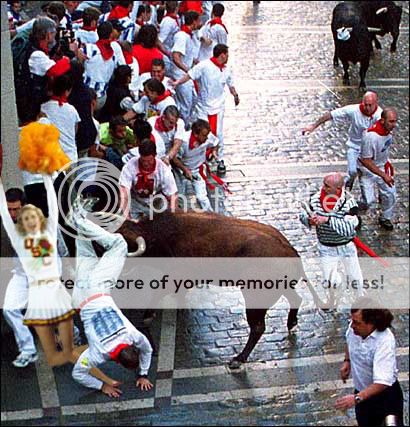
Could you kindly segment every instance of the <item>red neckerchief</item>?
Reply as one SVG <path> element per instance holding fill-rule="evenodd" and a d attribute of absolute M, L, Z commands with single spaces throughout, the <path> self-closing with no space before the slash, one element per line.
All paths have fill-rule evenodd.
<path fill-rule="evenodd" d="M 364 107 L 364 106 L 363 102 L 359 104 L 359 107 L 362 114 L 370 118 L 371 120 L 373 117 L 373 115 L 376 111 L 378 107 L 376 104 L 376 106 L 374 110 L 374 111 L 369 114 L 365 112 Z"/>
<path fill-rule="evenodd" d="M 192 38 L 193 34 L 192 29 L 186 25 L 184 25 L 186 24 L 182 25 L 181 30 L 182 31 L 186 33 Z"/>
<path fill-rule="evenodd" d="M 177 17 L 177 14 L 173 13 L 167 13 L 164 18 L 166 17 L 170 17 L 170 18 L 174 19 L 178 27 L 180 27 L 178 15 Z"/>
<path fill-rule="evenodd" d="M 91 26 L 87 26 L 83 25 L 82 28 L 82 30 L 89 31 L 96 31 L 97 27 L 97 25 Z"/>
<path fill-rule="evenodd" d="M 111 45 L 111 40 L 107 39 L 101 39 L 96 42 L 96 44 L 99 49 L 104 60 L 108 60 L 111 59 L 114 54 L 114 51 Z"/>
<path fill-rule="evenodd" d="M 111 11 L 108 17 L 108 20 L 120 19 L 129 16 L 129 9 L 125 7 L 118 5 L 119 6 L 115 6 Z"/>
<path fill-rule="evenodd" d="M 158 95 L 157 99 L 151 104 L 156 105 L 165 99 L 170 96 L 172 96 L 171 92 L 168 90 L 166 90 L 162 95 Z"/>
<path fill-rule="evenodd" d="M 118 359 L 121 352 L 123 350 L 126 348 L 130 347 L 130 345 L 126 344 L 119 344 L 114 350 L 109 353 L 110 358 L 111 360 L 117 362 L 115 363 L 119 363 Z"/>
<path fill-rule="evenodd" d="M 58 101 L 59 106 L 61 106 L 65 103 L 68 103 L 68 100 L 66 96 L 65 95 L 59 96 L 57 96 L 53 95 L 52 97 L 51 95 L 51 100 Z"/>
<path fill-rule="evenodd" d="M 218 60 L 216 59 L 218 58 L 212 57 L 209 59 L 219 68 L 222 73 L 225 67 L 225 64 L 220 64 Z"/>
<path fill-rule="evenodd" d="M 154 173 L 156 168 L 156 159 L 153 167 L 151 170 L 146 170 L 142 169 L 141 164 L 141 159 L 138 160 L 139 172 L 137 175 L 137 181 L 135 187 L 136 192 L 140 197 L 145 198 L 150 196 L 154 191 L 154 179 L 149 176 Z"/>
<path fill-rule="evenodd" d="M 228 35 L 228 31 L 226 27 L 223 23 L 221 18 L 219 17 L 217 17 L 210 20 L 209 23 L 211 27 L 214 25 L 218 24 L 222 26 Z"/>
<path fill-rule="evenodd" d="M 189 149 L 191 150 L 198 147 L 195 146 L 195 143 L 197 140 L 194 134 L 193 133 L 192 131 L 191 134 L 189 141 Z"/>
<path fill-rule="evenodd" d="M 136 21 L 137 24 L 142 27 L 143 26 L 145 25 L 145 20 L 144 22 L 143 18 L 138 18 Z"/>
<path fill-rule="evenodd" d="M 390 132 L 386 130 L 385 129 L 381 123 L 381 119 L 379 119 L 376 123 L 367 130 L 367 132 L 374 132 L 381 136 L 385 136 L 389 135 Z"/>
<path fill-rule="evenodd" d="M 123 54 L 127 65 L 132 63 L 133 62 L 133 58 L 134 58 L 131 52 L 129 52 L 125 50 L 123 50 Z"/>
<path fill-rule="evenodd" d="M 320 195 L 320 201 L 321 205 L 325 212 L 331 212 L 334 208 L 340 198 L 342 194 L 342 189 L 338 190 L 336 195 L 327 195 L 322 187 Z"/>
<path fill-rule="evenodd" d="M 169 128 L 166 127 L 164 123 L 162 115 L 156 119 L 154 127 L 158 132 L 168 132 L 174 129 L 173 127 Z"/>

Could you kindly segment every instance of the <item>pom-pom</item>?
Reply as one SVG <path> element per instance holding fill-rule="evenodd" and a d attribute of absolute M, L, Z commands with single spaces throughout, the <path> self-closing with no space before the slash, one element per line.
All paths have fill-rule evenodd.
<path fill-rule="evenodd" d="M 34 122 L 22 128 L 19 141 L 20 149 L 20 157 L 18 165 L 20 169 L 33 173 L 42 173 L 51 174 L 56 171 L 69 164 L 70 160 L 61 147 L 59 141 L 59 131 L 54 125 L 50 125 Z"/>

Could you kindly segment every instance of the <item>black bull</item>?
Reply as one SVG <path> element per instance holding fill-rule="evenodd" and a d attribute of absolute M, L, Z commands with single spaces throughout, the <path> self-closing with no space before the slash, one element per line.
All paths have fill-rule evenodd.
<path fill-rule="evenodd" d="M 292 271 L 292 276 L 305 279 L 314 297 L 316 304 L 320 304 L 318 297 L 306 279 L 302 263 L 298 254 L 285 237 L 273 227 L 253 221 L 239 219 L 211 213 L 180 212 L 176 214 L 166 213 L 156 215 L 154 220 L 142 219 L 137 223 L 133 221 L 125 221 L 117 232 L 123 236 L 128 244 L 129 252 L 134 252 L 138 250 L 137 238 L 142 236 L 146 243 L 144 257 L 276 257 L 298 258 L 296 271 Z M 246 360 L 265 331 L 265 316 L 268 309 L 250 309 L 246 308 L 246 315 L 250 330 L 248 340 L 242 352 L 232 360 L 231 366 L 235 367 Z M 297 323 L 297 312 L 302 300 L 296 291 L 287 289 L 286 296 L 292 307 L 288 315 L 287 326 L 290 331 Z M 265 307 L 272 306 L 283 294 L 279 292 L 271 292 L 271 300 Z M 247 294 L 243 292 L 246 304 Z"/>

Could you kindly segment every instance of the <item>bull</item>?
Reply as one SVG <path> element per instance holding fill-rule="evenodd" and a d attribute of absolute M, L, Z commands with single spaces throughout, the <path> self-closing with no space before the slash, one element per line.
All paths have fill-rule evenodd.
<path fill-rule="evenodd" d="M 314 290 L 306 279 L 302 263 L 297 252 L 283 235 L 276 228 L 250 220 L 243 220 L 212 213 L 204 213 L 184 212 L 172 213 L 166 212 L 156 215 L 152 221 L 146 218 L 136 221 L 126 220 L 117 231 L 124 237 L 127 242 L 130 254 L 149 257 L 285 257 L 298 258 L 297 271 L 293 271 L 294 277 L 304 278 L 314 296 L 316 304 L 321 304 Z M 265 316 L 268 309 L 250 309 L 246 308 L 246 315 L 250 330 L 247 342 L 240 354 L 233 358 L 230 363 L 231 368 L 237 368 L 245 362 L 265 331 Z M 294 308 L 290 309 L 287 320 L 287 327 L 289 331 L 297 325 L 297 314 L 302 300 L 296 291 L 286 291 L 286 297 Z M 267 306 L 275 304 L 282 294 L 278 292 L 272 292 L 272 299 Z M 244 292 L 245 304 L 247 297 Z M 99 215 L 113 215 L 101 213 Z"/>
<path fill-rule="evenodd" d="M 402 13 L 402 7 L 397 5 L 392 1 L 361 1 L 361 7 L 362 13 L 367 26 L 381 30 L 372 33 L 372 39 L 374 42 L 376 49 L 381 49 L 381 45 L 376 36 L 380 36 L 382 37 L 387 34 L 391 34 L 393 38 L 390 48 L 391 53 L 397 51 L 397 42 L 399 35 L 399 30 Z"/>

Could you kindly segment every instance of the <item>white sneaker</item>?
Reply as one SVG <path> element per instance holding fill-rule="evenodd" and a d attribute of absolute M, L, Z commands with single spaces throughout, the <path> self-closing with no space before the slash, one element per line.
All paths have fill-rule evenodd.
<path fill-rule="evenodd" d="M 34 362 L 38 360 L 38 354 L 36 353 L 32 354 L 28 354 L 20 353 L 17 357 L 12 363 L 15 367 L 19 368 L 23 368 L 28 366 L 29 364 Z"/>

